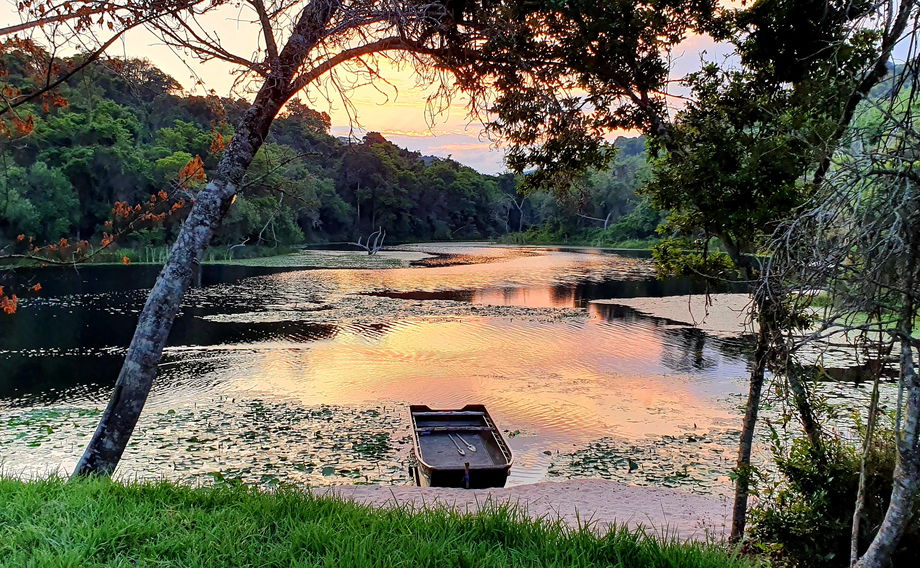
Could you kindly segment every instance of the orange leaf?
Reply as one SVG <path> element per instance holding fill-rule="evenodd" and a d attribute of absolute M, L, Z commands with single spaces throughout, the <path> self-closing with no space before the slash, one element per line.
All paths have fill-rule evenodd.
<path fill-rule="evenodd" d="M 183 187 L 187 187 L 204 183 L 206 179 L 203 162 L 198 154 L 179 171 L 179 184 Z"/>
<path fill-rule="evenodd" d="M 16 130 L 19 134 L 23 135 L 27 135 L 31 133 L 34 129 L 34 116 L 30 115 L 24 120 L 20 119 L 17 117 L 13 119 L 13 123 Z"/>
<path fill-rule="evenodd" d="M 131 261 L 127 256 L 123 256 L 122 260 L 122 264 L 127 265 L 128 265 L 132 262 Z"/>
<path fill-rule="evenodd" d="M 220 132 L 215 132 L 211 142 L 210 148 L 209 150 L 211 154 L 215 154 L 221 152 L 226 148 L 227 142 L 224 138 Z"/>
<path fill-rule="evenodd" d="M 18 299 L 15 294 L 10 298 L 5 297 L 0 298 L 0 308 L 5 314 L 10 315 L 16 312 L 18 304 Z"/>

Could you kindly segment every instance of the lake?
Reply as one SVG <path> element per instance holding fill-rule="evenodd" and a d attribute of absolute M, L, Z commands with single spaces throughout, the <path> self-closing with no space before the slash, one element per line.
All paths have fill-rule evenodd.
<path fill-rule="evenodd" d="M 152 394 L 118 473 L 127 478 L 167 478 L 201 483 L 239 481 L 267 486 L 278 484 L 411 483 L 407 470 L 411 446 L 406 405 L 414 402 L 442 408 L 485 403 L 508 440 L 515 457 L 509 484 L 573 477 L 603 477 L 636 483 L 681 486 L 695 491 L 726 493 L 748 370 L 749 340 L 737 334 L 716 333 L 615 303 L 618 298 L 680 296 L 699 289 L 691 280 L 657 280 L 648 259 L 594 250 L 434 245 L 413 245 L 408 251 L 434 251 L 447 260 L 430 267 L 302 270 L 239 266 L 204 266 L 200 286 L 189 291 L 175 325 Z M 38 475 L 51 471 L 68 472 L 78 459 L 107 400 L 156 266 L 84 266 L 79 269 L 23 271 L 17 277 L 42 281 L 42 296 L 22 302 L 20 311 L 0 321 L 0 450 L 5 474 Z"/>

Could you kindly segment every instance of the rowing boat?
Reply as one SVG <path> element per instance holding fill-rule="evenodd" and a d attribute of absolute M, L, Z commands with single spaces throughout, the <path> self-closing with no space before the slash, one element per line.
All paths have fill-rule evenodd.
<path fill-rule="evenodd" d="M 435 410 L 425 405 L 410 405 L 410 413 L 413 435 L 415 464 L 410 470 L 417 485 L 435 487 L 483 488 L 504 486 L 512 464 L 512 453 L 484 405 L 467 405 L 457 410 Z"/>

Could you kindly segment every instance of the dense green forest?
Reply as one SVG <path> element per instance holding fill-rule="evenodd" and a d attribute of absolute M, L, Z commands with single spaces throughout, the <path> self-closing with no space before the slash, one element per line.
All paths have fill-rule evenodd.
<path fill-rule="evenodd" d="M 370 133 L 357 141 L 330 136 L 330 117 L 293 100 L 273 125 L 269 141 L 261 148 L 246 178 L 247 188 L 235 203 L 217 236 L 216 245 L 286 245 L 304 243 L 353 241 L 382 226 L 390 243 L 400 241 L 496 238 L 529 229 L 528 233 L 510 240 L 544 241 L 577 238 L 608 242 L 652 235 L 660 216 L 634 194 L 646 171 L 645 138 L 618 138 L 619 156 L 608 171 L 595 172 L 581 181 L 579 195 L 562 201 L 545 192 L 518 196 L 518 179 L 514 174 L 484 175 L 453 160 L 421 155 L 395 146 L 378 133 Z M 25 234 L 40 243 L 56 242 L 59 238 L 100 240 L 109 228 L 114 203 L 145 204 L 150 196 L 166 190 L 172 199 L 191 199 L 204 179 L 180 180 L 180 170 L 199 156 L 206 176 L 214 169 L 236 122 L 248 103 L 240 100 L 186 94 L 173 79 L 145 60 L 129 59 L 93 63 L 63 87 L 54 102 L 33 105 L 28 133 L 3 142 L 0 153 L 0 240 L 8 243 Z M 160 246 L 173 240 L 182 216 L 178 213 L 161 222 L 139 226 L 122 240 L 121 246 Z M 13 48 L 3 54 L 8 84 L 28 89 L 25 58 Z"/>

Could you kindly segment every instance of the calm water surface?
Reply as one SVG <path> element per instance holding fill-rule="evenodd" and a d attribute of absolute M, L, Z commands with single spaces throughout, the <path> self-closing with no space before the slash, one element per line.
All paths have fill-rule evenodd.
<path fill-rule="evenodd" d="M 120 470 L 122 475 L 201 481 L 237 479 L 268 485 L 283 482 L 322 484 L 366 482 L 408 483 L 409 432 L 405 406 L 411 402 L 446 408 L 484 402 L 506 434 L 516 458 L 509 484 L 572 476 L 617 478 L 641 484 L 683 485 L 695 490 L 721 492 L 729 466 L 747 367 L 747 343 L 743 338 L 715 336 L 672 320 L 648 317 L 626 307 L 590 302 L 599 299 L 685 294 L 693 288 L 689 281 L 656 281 L 646 260 L 590 251 L 437 246 L 436 252 L 488 257 L 489 263 L 385 270 L 303 270 L 280 272 L 244 267 L 205 267 L 201 287 L 190 292 L 175 326 L 151 399 Z M 106 401 L 155 270 L 144 267 L 84 267 L 79 272 L 41 273 L 44 296 L 24 303 L 18 314 L 0 321 L 0 449 L 3 471 L 24 476 L 73 467 Z"/>

